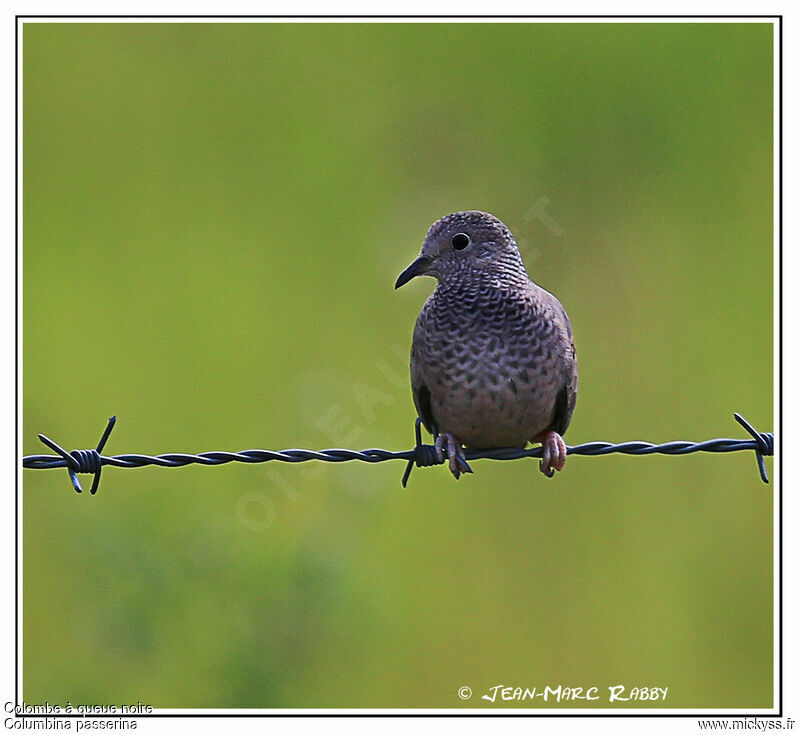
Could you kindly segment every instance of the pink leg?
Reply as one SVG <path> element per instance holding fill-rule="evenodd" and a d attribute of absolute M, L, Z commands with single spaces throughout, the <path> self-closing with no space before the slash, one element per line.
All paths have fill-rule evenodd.
<path fill-rule="evenodd" d="M 444 462 L 445 450 L 449 461 L 449 468 L 454 477 L 458 480 L 462 473 L 471 473 L 472 471 L 467 463 L 461 442 L 453 435 L 453 434 L 447 433 L 438 435 L 434 444 L 437 458 L 440 462 Z"/>
<path fill-rule="evenodd" d="M 557 432 L 551 431 L 545 431 L 534 437 L 533 441 L 541 442 L 542 446 L 542 459 L 540 462 L 540 471 L 548 477 L 553 477 L 554 470 L 561 471 L 565 465 L 566 457 L 566 446 L 562 438 Z"/>

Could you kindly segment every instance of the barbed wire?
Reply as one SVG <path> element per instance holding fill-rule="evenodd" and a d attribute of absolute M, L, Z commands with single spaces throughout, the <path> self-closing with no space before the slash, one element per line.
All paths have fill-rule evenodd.
<path fill-rule="evenodd" d="M 274 461 L 297 463 L 311 461 L 335 462 L 358 461 L 374 463 L 392 460 L 405 460 L 407 464 L 401 483 L 406 487 L 413 466 L 424 467 L 443 463 L 437 458 L 434 446 L 422 443 L 420 418 L 415 421 L 415 449 L 395 452 L 376 448 L 360 450 L 338 449 L 311 450 L 303 449 L 290 449 L 279 451 L 258 449 L 235 452 L 215 451 L 197 454 L 171 453 L 154 456 L 138 454 L 107 456 L 101 454 L 116 422 L 116 417 L 111 417 L 95 449 L 67 451 L 43 434 L 38 435 L 41 442 L 56 452 L 56 455 L 31 455 L 23 457 L 22 466 L 26 469 L 43 469 L 66 468 L 75 491 L 81 493 L 83 489 L 76 474 L 94 474 L 90 494 L 96 494 L 103 466 L 130 468 L 152 465 L 164 467 L 180 467 L 192 464 L 213 466 L 236 462 L 253 464 Z M 683 455 L 699 452 L 722 453 L 754 450 L 762 482 L 769 482 L 763 458 L 774 454 L 774 433 L 760 433 L 738 413 L 734 413 L 735 420 L 753 437 L 747 440 L 722 438 L 707 440 L 702 442 L 674 441 L 658 444 L 641 441 L 630 441 L 616 444 L 596 441 L 567 447 L 567 455 L 600 456 L 615 453 L 634 455 L 660 454 L 669 455 Z M 542 457 L 542 447 L 527 449 L 514 448 L 496 449 L 466 449 L 465 454 L 467 460 L 487 459 L 496 460 L 510 460 Z"/>

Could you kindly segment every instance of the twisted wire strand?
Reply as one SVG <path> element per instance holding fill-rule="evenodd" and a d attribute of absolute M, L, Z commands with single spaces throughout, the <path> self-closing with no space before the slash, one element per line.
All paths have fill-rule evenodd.
<path fill-rule="evenodd" d="M 405 488 L 412 468 L 440 464 L 433 446 L 422 443 L 420 418 L 415 423 L 416 445 L 414 449 L 395 452 L 377 448 L 354 450 L 337 448 L 320 450 L 292 449 L 277 451 L 258 449 L 235 452 L 213 451 L 196 454 L 170 453 L 155 456 L 139 454 L 105 456 L 101 453 L 117 418 L 112 416 L 96 449 L 67 451 L 46 436 L 40 434 L 39 438 L 45 445 L 56 451 L 57 455 L 31 455 L 23 457 L 22 466 L 26 469 L 42 469 L 67 468 L 74 488 L 78 493 L 83 492 L 76 473 L 94 474 L 91 493 L 97 492 L 102 466 L 129 468 L 148 466 L 179 467 L 194 464 L 213 466 L 236 462 L 252 464 L 273 461 L 296 463 L 312 461 L 339 462 L 356 461 L 375 463 L 393 460 L 406 460 L 407 466 L 402 480 Z M 567 455 L 600 456 L 616 453 L 631 455 L 684 455 L 698 452 L 721 453 L 741 451 L 755 451 L 761 478 L 765 483 L 769 482 L 763 458 L 774 454 L 774 435 L 770 433 L 759 433 L 737 413 L 733 416 L 750 435 L 751 439 L 718 438 L 700 442 L 674 441 L 658 444 L 642 441 L 615 443 L 595 441 L 567 447 Z M 466 449 L 466 460 L 488 459 L 495 460 L 510 460 L 542 457 L 542 447 L 525 449 L 514 448 L 498 449 Z"/>

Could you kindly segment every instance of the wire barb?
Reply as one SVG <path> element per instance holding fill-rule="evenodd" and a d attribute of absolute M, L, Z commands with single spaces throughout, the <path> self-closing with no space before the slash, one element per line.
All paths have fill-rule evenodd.
<path fill-rule="evenodd" d="M 423 444 L 421 434 L 422 419 L 418 417 L 415 422 L 415 436 L 416 444 L 411 457 L 408 462 L 401 481 L 404 489 L 407 485 L 408 480 L 415 464 L 419 467 L 425 467 L 443 463 L 438 460 L 435 446 Z M 434 437 L 436 437 L 437 431 L 434 427 Z"/>
<path fill-rule="evenodd" d="M 103 462 L 100 453 L 104 447 L 116 422 L 116 416 L 111 416 L 96 448 L 92 450 L 75 450 L 68 452 L 52 440 L 42 434 L 38 434 L 39 441 L 55 451 L 64 459 L 73 487 L 77 493 L 82 493 L 82 487 L 76 473 L 94 474 L 94 478 L 90 490 L 90 494 L 94 495 L 98 490 Z"/>
<path fill-rule="evenodd" d="M 752 436 L 756 443 L 755 452 L 760 475 L 763 482 L 769 484 L 769 479 L 766 470 L 763 457 L 766 455 L 773 456 L 774 450 L 774 437 L 772 433 L 758 433 L 751 424 L 738 413 L 734 413 L 735 420 Z"/>
<path fill-rule="evenodd" d="M 274 461 L 297 463 L 311 461 L 336 462 L 358 461 L 373 463 L 395 460 L 405 460 L 406 466 L 402 481 L 405 488 L 414 466 L 423 467 L 441 464 L 436 455 L 435 447 L 422 442 L 422 421 L 418 418 L 415 424 L 415 447 L 411 450 L 396 452 L 375 448 L 361 450 L 337 449 L 314 450 L 292 449 L 277 451 L 259 449 L 236 452 L 215 451 L 198 454 L 171 453 L 154 456 L 134 454 L 111 456 L 101 456 L 102 451 L 116 422 L 116 417 L 111 417 L 96 449 L 67 451 L 46 436 L 39 434 L 41 442 L 55 451 L 56 455 L 33 455 L 23 457 L 22 464 L 25 469 L 40 469 L 67 468 L 74 489 L 81 494 L 82 489 L 76 473 L 94 473 L 90 494 L 96 494 L 102 467 L 108 465 L 117 467 L 130 468 L 152 465 L 163 467 L 179 467 L 194 464 L 213 466 L 236 462 L 253 464 Z M 734 413 L 736 420 L 750 435 L 750 439 L 713 438 L 702 442 L 676 441 L 659 444 L 637 441 L 614 444 L 606 442 L 591 442 L 567 447 L 567 455 L 599 456 L 615 453 L 630 455 L 683 455 L 698 452 L 723 453 L 739 451 L 755 451 L 762 482 L 769 483 L 763 458 L 774 454 L 774 437 L 772 433 L 758 433 L 740 414 Z M 542 447 L 529 448 L 469 449 L 465 451 L 466 459 L 514 460 L 528 457 L 542 459 Z"/>

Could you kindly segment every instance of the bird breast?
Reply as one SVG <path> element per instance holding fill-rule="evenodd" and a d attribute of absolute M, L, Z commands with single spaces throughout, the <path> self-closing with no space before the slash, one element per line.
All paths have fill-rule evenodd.
<path fill-rule="evenodd" d="M 454 433 L 467 447 L 496 447 L 523 446 L 537 434 L 547 429 L 552 421 L 556 399 L 564 384 L 564 365 L 571 342 L 560 305 L 551 295 L 529 282 L 531 288 L 508 290 L 492 288 L 454 290 L 438 287 L 426 303 L 418 319 L 412 344 L 411 369 L 415 396 L 420 385 L 425 385 L 430 393 L 430 408 L 439 431 Z"/>

